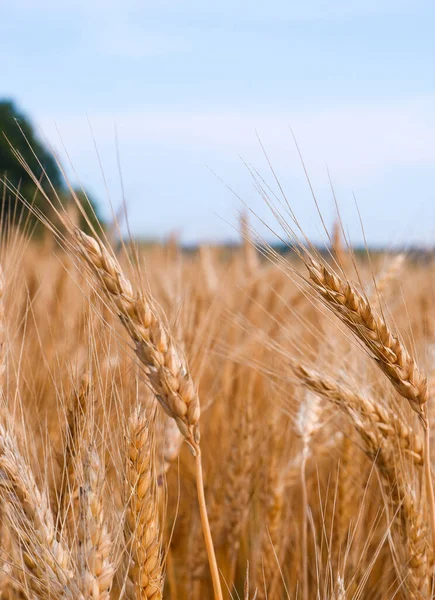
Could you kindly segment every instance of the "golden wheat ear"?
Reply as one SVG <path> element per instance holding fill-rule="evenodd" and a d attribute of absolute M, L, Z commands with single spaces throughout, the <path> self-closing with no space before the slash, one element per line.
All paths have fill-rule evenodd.
<path fill-rule="evenodd" d="M 137 406 L 128 421 L 126 446 L 125 499 L 126 512 L 124 533 L 125 539 L 125 551 L 124 560 L 128 577 L 127 586 L 127 597 L 133 600 L 160 600 L 162 596 L 164 579 L 161 531 L 159 520 L 159 502 L 157 492 L 157 475 L 155 467 L 155 452 L 154 443 L 149 421 L 145 412 L 141 406 Z"/>
<path fill-rule="evenodd" d="M 95 444 L 91 442 L 89 446 L 83 452 L 83 482 L 80 489 L 78 528 L 77 535 L 78 551 L 78 567 L 80 575 L 80 586 L 85 598 L 91 598 L 101 600 L 109 600 L 110 592 L 115 574 L 115 566 L 111 557 L 113 546 L 113 541 L 108 529 L 103 501 L 105 472 Z"/>
<path fill-rule="evenodd" d="M 156 307 L 149 297 L 142 294 L 134 294 L 132 285 L 123 272 L 118 262 L 100 242 L 75 228 L 74 232 L 77 252 L 87 266 L 93 279 L 98 285 L 112 309 L 118 316 L 134 343 L 136 355 L 144 367 L 144 372 L 159 404 L 168 415 L 175 420 L 180 431 L 192 450 L 195 457 L 197 490 L 201 518 L 216 600 L 222 600 L 222 592 L 219 573 L 207 513 L 204 490 L 199 427 L 200 405 L 198 393 L 185 358 L 171 332 L 165 324 Z"/>
<path fill-rule="evenodd" d="M 2 476 L 0 492 L 7 508 L 8 516 L 16 543 L 20 547 L 25 568 L 24 575 L 26 585 L 41 598 L 83 598 L 77 586 L 70 551 L 59 537 L 55 525 L 46 490 L 40 491 L 29 465 L 18 449 L 18 444 L 12 432 L 0 423 L 0 469 Z"/>
<path fill-rule="evenodd" d="M 156 308 L 150 298 L 134 294 L 132 285 L 123 273 L 119 265 L 100 242 L 78 230 L 75 230 L 77 245 L 81 255 L 86 261 L 105 294 L 107 299 L 116 312 L 135 344 L 135 351 L 141 363 L 145 366 L 147 377 L 159 402 L 166 413 L 175 420 L 183 436 L 194 444 L 199 441 L 199 427 L 200 407 L 198 395 L 185 359 L 177 343 L 165 326 Z"/>
<path fill-rule="evenodd" d="M 366 454 L 374 463 L 380 475 L 385 500 L 392 526 L 393 537 L 402 553 L 397 562 L 398 577 L 404 579 L 406 587 L 414 594 L 418 589 L 422 594 L 428 592 L 431 576 L 430 555 L 428 543 L 428 533 L 422 517 L 418 510 L 415 494 L 411 493 L 410 478 L 416 474 L 415 469 L 421 469 L 424 462 L 422 442 L 402 420 L 391 410 L 353 390 L 323 373 L 319 373 L 300 364 L 293 364 L 292 370 L 302 384 L 313 393 L 324 398 L 345 412 L 361 438 Z"/>
<path fill-rule="evenodd" d="M 370 302 L 352 283 L 333 272 L 326 263 L 321 263 L 309 256 L 305 263 L 308 270 L 311 286 L 329 309 L 341 320 L 364 345 L 377 365 L 384 373 L 401 396 L 408 400 L 410 405 L 423 421 L 426 421 L 425 405 L 428 399 L 427 379 L 417 365 L 415 359 L 411 356 L 398 336 L 393 333 L 383 318 L 375 311 Z"/>

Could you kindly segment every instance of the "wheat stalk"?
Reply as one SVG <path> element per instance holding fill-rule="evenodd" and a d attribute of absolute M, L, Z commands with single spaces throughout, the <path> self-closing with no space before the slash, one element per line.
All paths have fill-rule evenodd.
<path fill-rule="evenodd" d="M 66 522 L 70 532 L 74 532 L 77 524 L 79 500 L 79 487 L 82 476 L 82 463 L 80 455 L 84 447 L 90 440 L 90 431 L 91 421 L 89 410 L 90 381 L 88 374 L 83 374 L 77 390 L 73 392 L 70 406 L 67 412 L 67 424 L 65 432 L 65 447 L 60 458 L 62 479 L 59 496 L 59 504 L 62 517 Z"/>
<path fill-rule="evenodd" d="M 302 496 L 301 500 L 302 516 L 301 520 L 302 526 L 302 588 L 303 600 L 308 600 L 309 596 L 308 577 L 308 534 L 307 530 L 308 524 L 308 498 L 306 478 L 306 465 L 310 449 L 310 444 L 313 437 L 319 426 L 321 407 L 317 395 L 307 392 L 303 402 L 301 402 L 295 422 L 295 428 L 296 432 L 302 439 L 303 446 L 300 473 Z"/>

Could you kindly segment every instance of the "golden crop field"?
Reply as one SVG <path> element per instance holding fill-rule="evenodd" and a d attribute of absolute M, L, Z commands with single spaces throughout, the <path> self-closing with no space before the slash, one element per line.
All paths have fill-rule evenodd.
<path fill-rule="evenodd" d="M 204 247 L 186 253 L 175 241 L 143 249 L 110 242 L 111 232 L 84 235 L 70 215 L 61 213 L 41 244 L 12 229 L 3 235 L 1 250 L 0 373 L 1 394 L 0 453 L 1 539 L 1 598 L 181 600 L 236 599 L 368 600 L 433 597 L 434 508 L 429 441 L 434 412 L 429 393 L 435 340 L 434 299 L 435 264 L 430 257 L 380 254 L 355 257 L 337 235 L 327 253 L 289 237 L 294 249 L 284 254 L 257 243 L 245 220 L 239 248 Z"/>

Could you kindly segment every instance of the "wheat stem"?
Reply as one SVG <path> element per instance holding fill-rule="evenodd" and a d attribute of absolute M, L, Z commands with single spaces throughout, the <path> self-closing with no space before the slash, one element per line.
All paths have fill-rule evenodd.
<path fill-rule="evenodd" d="M 199 444 L 195 443 L 194 448 L 195 452 L 196 474 L 196 483 L 197 491 L 201 522 L 202 526 L 207 553 L 212 580 L 215 600 L 223 600 L 222 590 L 221 586 L 219 573 L 210 527 L 207 511 L 204 490 L 203 474 L 202 469 L 201 450 Z"/>
<path fill-rule="evenodd" d="M 429 420 L 427 416 L 427 408 L 424 406 L 425 414 L 424 439 L 424 475 L 426 487 L 427 499 L 431 532 L 433 556 L 435 556 L 435 497 L 431 472 L 430 443 L 430 429 Z"/>
<path fill-rule="evenodd" d="M 308 453 L 308 448 L 305 444 L 303 451 L 303 458 L 301 464 L 301 469 L 300 476 L 301 474 L 302 504 L 302 585 L 303 600 L 308 600 L 309 596 L 308 589 L 308 540 L 307 536 L 308 504 L 308 498 L 306 476 L 306 464 Z"/>

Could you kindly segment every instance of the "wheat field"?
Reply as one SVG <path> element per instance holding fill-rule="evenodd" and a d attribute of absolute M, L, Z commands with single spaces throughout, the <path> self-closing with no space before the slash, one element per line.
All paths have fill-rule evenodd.
<path fill-rule="evenodd" d="M 83 234 L 70 214 L 58 212 L 40 243 L 13 229 L 4 228 L 1 248 L 0 371 L 1 402 L 0 443 L 1 553 L 0 598 L 141 599 L 356 599 L 431 598 L 433 594 L 434 507 L 429 439 L 434 413 L 429 392 L 434 362 L 435 323 L 434 300 L 435 263 L 431 257 L 387 253 L 356 257 L 342 241 L 338 227 L 331 245 L 321 253 L 304 240 L 301 244 L 288 224 L 281 223 L 293 247 L 285 255 L 261 244 L 243 218 L 239 248 L 201 247 L 195 252 L 185 252 L 175 240 L 144 249 L 111 241 L 110 233 Z"/>

